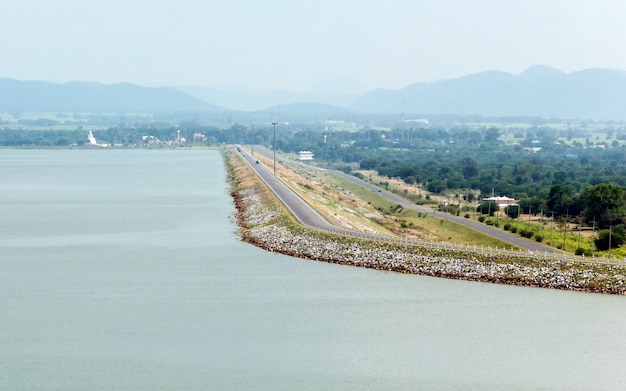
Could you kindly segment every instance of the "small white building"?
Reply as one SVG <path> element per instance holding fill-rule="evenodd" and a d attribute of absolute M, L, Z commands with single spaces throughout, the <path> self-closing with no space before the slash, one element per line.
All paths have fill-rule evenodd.
<path fill-rule="evenodd" d="M 495 196 L 493 197 L 483 198 L 481 203 L 492 202 L 493 202 L 499 206 L 497 207 L 504 208 L 510 206 L 518 205 L 518 200 L 504 196 L 500 197 L 501 196 Z"/>
<path fill-rule="evenodd" d="M 299 151 L 298 154 L 298 160 L 302 160 L 300 161 L 307 160 L 313 160 L 314 154 L 310 151 Z"/>

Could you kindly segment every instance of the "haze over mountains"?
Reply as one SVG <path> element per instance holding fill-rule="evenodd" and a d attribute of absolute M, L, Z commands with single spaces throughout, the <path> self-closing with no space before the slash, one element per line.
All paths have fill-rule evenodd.
<path fill-rule="evenodd" d="M 117 113 L 191 111 L 200 111 L 215 110 L 220 108 L 173 88 L 162 88 L 144 87 L 129 83 L 120 83 L 107 85 L 93 82 L 73 82 L 61 84 L 39 81 L 22 81 L 6 78 L 0 78 L 0 112 L 108 112 Z"/>
<path fill-rule="evenodd" d="M 535 66 L 518 75 L 497 71 L 488 71 L 454 79 L 425 83 L 416 83 L 399 90 L 380 89 L 364 93 L 321 92 L 301 93 L 278 91 L 259 93 L 234 92 L 205 87 L 155 88 L 123 83 L 108 85 L 85 82 L 58 84 L 36 81 L 19 81 L 12 79 L 0 79 L 0 111 L 130 112 L 205 111 L 255 111 L 337 113 L 348 111 L 372 113 L 398 113 L 428 115 L 443 114 L 498 116 L 529 116 L 583 119 L 626 119 L 626 71 L 605 69 L 591 69 L 569 73 L 542 66 Z"/>
<path fill-rule="evenodd" d="M 391 112 L 411 112 L 470 115 L 474 114 L 500 116 L 516 116 L 520 115 L 565 118 L 620 119 L 626 118 L 626 72 L 606 69 L 591 69 L 567 74 L 549 67 L 535 66 L 518 75 L 495 71 L 484 72 L 459 78 L 431 83 L 416 83 L 398 91 L 378 90 L 364 95 L 352 103 L 350 108 L 362 111 Z"/>

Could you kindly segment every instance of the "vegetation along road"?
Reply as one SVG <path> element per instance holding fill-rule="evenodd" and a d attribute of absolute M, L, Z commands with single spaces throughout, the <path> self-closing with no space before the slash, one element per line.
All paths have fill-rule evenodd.
<path fill-rule="evenodd" d="M 554 249 L 544 245 L 521 238 L 504 231 L 479 223 L 475 221 L 456 216 L 446 213 L 438 212 L 428 207 L 414 204 L 407 201 L 386 190 L 380 188 L 374 185 L 364 181 L 356 177 L 334 169 L 335 174 L 340 175 L 351 181 L 369 189 L 373 191 L 377 191 L 382 196 L 395 203 L 399 204 L 405 208 L 416 210 L 439 218 L 448 220 L 494 237 L 502 241 L 526 250 L 534 252 L 539 252 L 554 251 Z"/>
<path fill-rule="evenodd" d="M 254 158 L 244 152 L 240 152 L 242 156 L 270 189 L 301 224 L 325 231 L 329 231 L 347 235 L 382 240 L 394 240 L 393 238 L 360 233 L 338 227 L 330 223 L 325 219 L 291 189 L 274 176 L 272 171 L 261 164 Z M 387 191 L 353 176 L 339 171 L 332 171 L 346 178 L 388 199 L 393 202 L 401 205 L 406 208 L 413 209 L 443 219 L 449 220 L 475 230 L 497 238 L 502 241 L 528 251 L 538 253 L 553 252 L 553 249 L 536 242 L 532 242 L 471 220 L 435 211 L 427 207 L 413 204 Z"/>
<path fill-rule="evenodd" d="M 318 229 L 352 236 L 375 239 L 383 239 L 379 236 L 369 235 L 348 230 L 338 227 L 330 223 L 325 219 L 299 196 L 275 176 L 271 171 L 248 154 L 243 152 L 238 148 L 241 155 L 255 172 L 265 183 L 269 188 L 291 213 L 300 224 Z"/>

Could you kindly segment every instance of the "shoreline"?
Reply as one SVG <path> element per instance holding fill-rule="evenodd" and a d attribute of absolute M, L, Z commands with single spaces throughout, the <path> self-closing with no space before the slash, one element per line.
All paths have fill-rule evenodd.
<path fill-rule="evenodd" d="M 293 223 L 264 186 L 258 185 L 239 188 L 230 188 L 237 212 L 236 217 L 244 241 L 268 251 L 310 260 L 403 273 L 461 280 L 605 294 L 626 295 L 626 267 L 613 265 L 573 263 L 568 261 L 543 260 L 527 256 L 507 256 L 478 253 L 467 251 L 421 247 L 403 244 L 354 238 L 322 232 Z"/>

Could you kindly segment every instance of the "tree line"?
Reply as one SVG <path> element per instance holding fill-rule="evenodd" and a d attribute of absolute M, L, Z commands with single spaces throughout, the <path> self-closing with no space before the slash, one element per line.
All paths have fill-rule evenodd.
<path fill-rule="evenodd" d="M 228 143 L 265 145 L 273 149 L 274 142 L 279 151 L 294 153 L 303 150 L 314 151 L 316 160 L 353 170 L 374 170 L 387 177 L 399 178 L 409 184 L 419 185 L 435 194 L 454 193 L 464 196 L 478 192 L 484 198 L 494 193 L 519 199 L 522 213 L 543 213 L 605 228 L 624 221 L 624 187 L 626 183 L 626 151 L 620 141 L 625 139 L 626 129 L 612 127 L 604 132 L 600 141 L 598 135 L 584 129 L 554 129 L 536 126 L 525 128 L 470 127 L 461 125 L 446 127 L 424 127 L 408 128 L 406 123 L 385 131 L 364 125 L 356 132 L 317 128 L 309 125 L 279 125 L 275 133 L 271 124 L 251 125 L 234 124 L 227 128 L 199 125 L 191 121 L 174 125 L 162 123 L 112 127 L 94 132 L 100 142 L 128 147 L 140 146 L 146 135 L 165 140 L 174 139 L 179 129 L 189 144 L 214 145 Z M 86 144 L 88 130 L 80 128 L 72 130 L 43 130 L 3 129 L 0 133 L 0 145 L 13 147 L 32 146 L 63 147 Z M 193 138 L 193 134 L 202 134 L 202 138 Z"/>
<path fill-rule="evenodd" d="M 594 135 L 576 130 L 524 129 L 508 129 L 509 135 L 494 127 L 471 129 L 459 127 L 450 129 L 394 129 L 390 131 L 363 129 L 357 132 L 304 132 L 282 133 L 277 144 L 277 149 L 290 152 L 313 150 L 317 159 L 353 170 L 375 170 L 381 175 L 402 180 L 408 184 L 421 186 L 434 194 L 452 193 L 462 196 L 473 195 L 477 192 L 484 198 L 492 194 L 505 195 L 520 200 L 521 213 L 543 214 L 605 228 L 623 223 L 626 215 L 624 186 L 626 186 L 626 148 L 621 146 L 623 131 L 612 130 L 603 135 L 603 143 L 594 140 Z M 577 142 L 571 136 L 583 137 L 585 142 Z M 606 136 L 613 138 L 606 143 Z M 501 141 L 506 135 L 508 142 Z"/>

